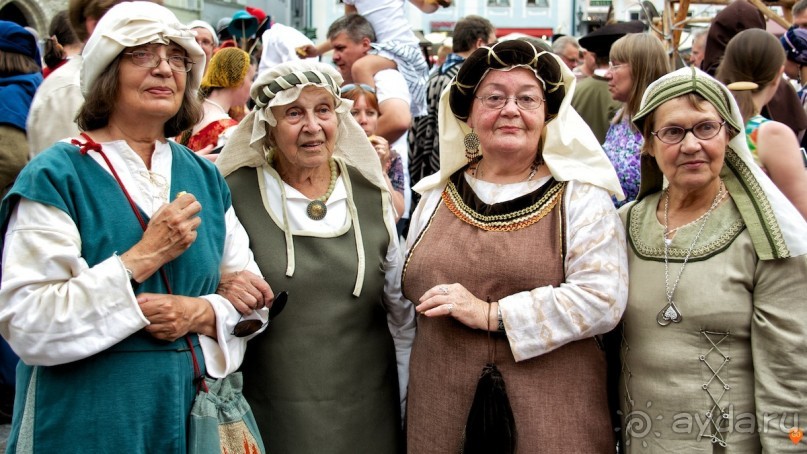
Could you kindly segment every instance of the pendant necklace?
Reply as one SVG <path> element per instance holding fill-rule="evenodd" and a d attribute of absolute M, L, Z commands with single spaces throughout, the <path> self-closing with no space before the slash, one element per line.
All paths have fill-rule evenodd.
<path fill-rule="evenodd" d="M 664 244 L 665 288 L 667 302 L 657 315 L 657 323 L 661 326 L 667 326 L 671 323 L 680 323 L 683 317 L 680 311 L 674 302 L 673 296 L 685 267 L 692 254 L 696 244 L 704 229 L 706 223 L 712 212 L 720 203 L 727 193 L 721 179 L 719 189 L 709 209 L 700 217 L 687 225 L 700 221 L 700 226 L 687 252 L 672 288 L 669 285 L 669 249 L 673 239 L 668 236 L 683 226 L 670 230 L 668 218 L 669 198 L 669 190 L 665 188 L 664 193 L 665 199 L 663 240 Z"/>
<path fill-rule="evenodd" d="M 327 215 L 327 208 L 325 204 L 335 188 L 337 177 L 337 168 L 334 159 L 329 159 L 330 175 L 330 182 L 327 191 L 324 195 L 313 200 L 307 205 L 306 214 L 311 220 L 321 220 Z"/>

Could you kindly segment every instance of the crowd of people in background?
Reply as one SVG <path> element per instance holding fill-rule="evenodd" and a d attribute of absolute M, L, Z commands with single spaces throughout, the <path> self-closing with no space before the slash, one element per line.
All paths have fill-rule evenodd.
<path fill-rule="evenodd" d="M 69 445 L 86 452 L 183 452 L 194 386 L 189 351 L 209 377 L 243 372 L 244 390 L 269 453 L 339 452 L 565 452 L 689 452 L 719 447 L 727 452 L 797 452 L 801 446 L 790 435 L 807 416 L 807 309 L 800 303 L 807 280 L 807 0 L 792 6 L 793 25 L 779 36 L 767 31 L 764 13 L 750 0 L 733 0 L 706 25 L 687 29 L 689 49 L 676 58 L 653 25 L 643 21 L 610 22 L 580 37 L 498 39 L 492 20 L 474 14 L 459 18 L 440 49 L 420 45 L 407 20 L 406 7 L 429 14 L 452 5 L 452 0 L 344 0 L 344 15 L 334 20 L 318 42 L 251 5 L 212 24 L 198 19 L 183 25 L 161 2 L 75 0 L 53 17 L 43 40 L 13 22 L 0 21 L 0 249 L 0 421 L 12 422 L 7 452 L 52 452 Z M 648 411 L 660 416 L 647 436 L 635 432 L 633 416 Z M 269 323 L 268 310 L 280 292 L 290 300 L 282 318 Z M 673 423 L 683 412 L 704 419 L 688 431 Z M 247 315 L 261 322 L 246 334 L 235 327 Z M 751 415 L 751 431 L 737 424 L 738 414 Z"/>

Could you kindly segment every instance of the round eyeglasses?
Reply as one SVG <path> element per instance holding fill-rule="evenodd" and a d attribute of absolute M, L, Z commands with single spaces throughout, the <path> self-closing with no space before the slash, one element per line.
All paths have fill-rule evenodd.
<path fill-rule="evenodd" d="M 476 98 L 480 100 L 484 106 L 490 109 L 503 109 L 509 100 L 514 100 L 518 108 L 525 110 L 534 110 L 540 107 L 544 99 L 528 95 L 521 95 L 513 97 L 508 97 L 497 94 L 494 94 L 482 97 L 476 96 Z"/>
<path fill-rule="evenodd" d="M 719 133 L 726 121 L 720 121 L 709 120 L 698 123 L 690 128 L 685 128 L 678 126 L 671 126 L 665 127 L 650 133 L 662 142 L 668 144 L 677 144 L 684 140 L 687 132 L 691 132 L 697 139 L 706 140 L 713 138 Z"/>
<path fill-rule="evenodd" d="M 609 61 L 609 65 L 608 69 L 610 72 L 614 72 L 620 68 L 628 66 L 628 64 L 626 63 L 619 64 L 615 64 L 611 61 Z"/>
<path fill-rule="evenodd" d="M 163 60 L 167 61 L 172 71 L 177 72 L 188 72 L 192 69 L 194 62 L 189 58 L 179 55 L 174 55 L 164 58 L 153 52 L 142 50 L 137 50 L 123 54 L 130 56 L 134 64 L 141 67 L 150 68 L 157 68 Z"/>

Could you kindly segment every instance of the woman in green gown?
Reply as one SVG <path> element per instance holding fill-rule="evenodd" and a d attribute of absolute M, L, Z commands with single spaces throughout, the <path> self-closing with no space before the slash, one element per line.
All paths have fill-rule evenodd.
<path fill-rule="evenodd" d="M 628 304 L 623 320 L 622 367 L 620 394 L 625 452 L 803 452 L 804 446 L 795 444 L 788 434 L 807 414 L 807 359 L 804 354 L 807 335 L 807 308 L 803 303 L 807 287 L 807 224 L 792 205 L 752 161 L 745 139 L 742 117 L 728 89 L 699 69 L 685 68 L 664 76 L 649 86 L 634 122 L 645 138 L 642 159 L 642 181 L 637 201 L 620 210 L 628 234 L 630 281 Z"/>

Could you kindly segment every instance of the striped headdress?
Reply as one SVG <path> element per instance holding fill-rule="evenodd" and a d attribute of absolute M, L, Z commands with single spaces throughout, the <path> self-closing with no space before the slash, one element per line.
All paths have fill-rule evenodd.
<path fill-rule="evenodd" d="M 331 76 L 320 71 L 308 70 L 310 71 L 297 71 L 281 76 L 262 86 L 256 84 L 257 90 L 253 89 L 252 96 L 257 106 L 261 108 L 266 107 L 277 94 L 283 91 L 299 85 L 306 85 L 310 84 L 329 87 L 337 99 L 341 95 L 339 85 Z"/>
<path fill-rule="evenodd" d="M 736 102 L 727 87 L 698 68 L 682 68 L 658 79 L 647 88 L 638 113 L 632 119 L 641 132 L 649 114 L 666 102 L 691 93 L 698 94 L 713 106 L 726 123 L 739 132 L 729 139 L 725 152 L 723 166 L 720 175 L 742 217 L 751 236 L 757 256 L 762 260 L 779 259 L 807 254 L 807 239 L 804 234 L 807 229 L 807 222 L 753 160 L 747 144 L 743 120 Z M 648 195 L 663 190 L 664 176 L 654 157 L 644 153 L 641 157 L 641 182 L 637 202 Z M 655 140 L 651 137 L 645 137 L 645 141 Z"/>
<path fill-rule="evenodd" d="M 689 93 L 695 93 L 703 97 L 713 105 L 723 119 L 737 131 L 745 130 L 743 124 L 732 116 L 730 102 L 731 95 L 722 88 L 722 84 L 699 69 L 692 67 L 679 70 L 662 78 L 650 85 L 644 94 L 639 110 L 632 120 L 637 130 L 641 131 L 646 116 L 660 105 L 667 101 Z"/>

